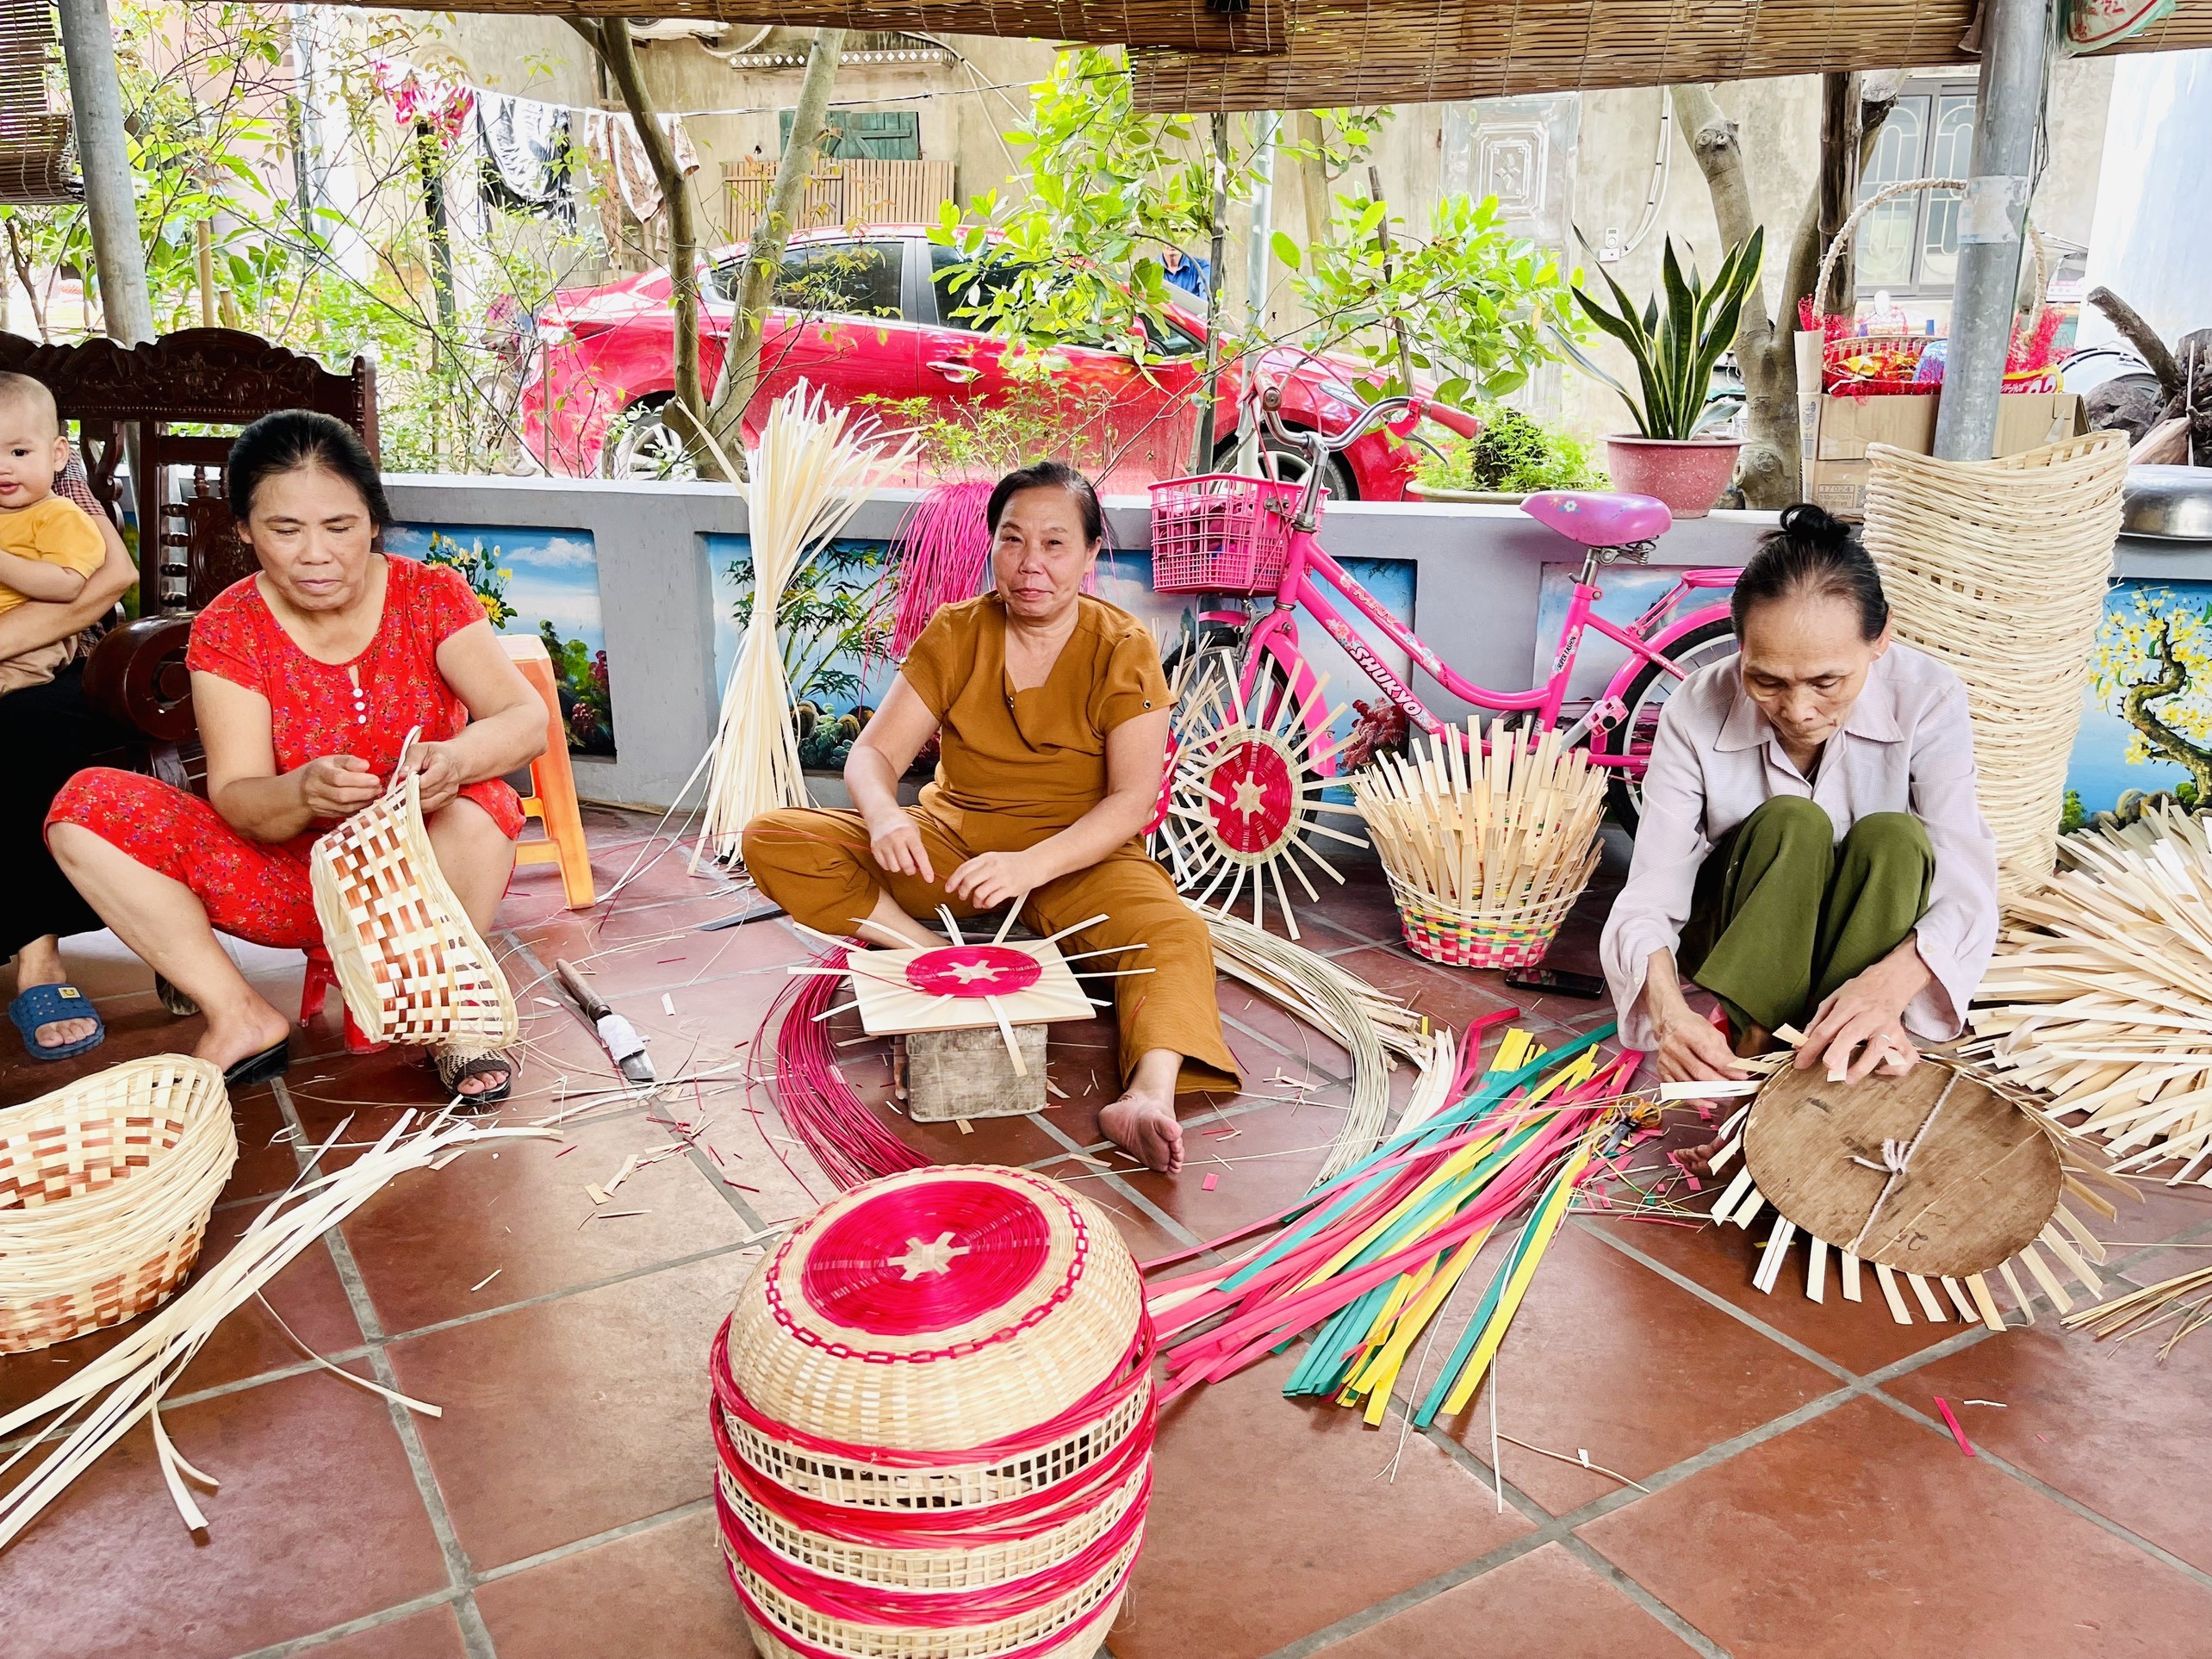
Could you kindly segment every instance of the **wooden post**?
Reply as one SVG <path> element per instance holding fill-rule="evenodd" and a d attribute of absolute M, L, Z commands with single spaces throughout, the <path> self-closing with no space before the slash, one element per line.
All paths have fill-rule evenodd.
<path fill-rule="evenodd" d="M 1832 245 L 1856 202 L 1860 146 L 1860 99 L 1855 74 L 1831 72 L 1822 75 L 1823 100 L 1817 212 L 1820 246 L 1824 252 Z M 1828 290 L 1816 298 L 1823 310 L 1830 314 L 1845 314 L 1854 308 L 1855 262 L 1849 250 L 1836 262 Z"/>

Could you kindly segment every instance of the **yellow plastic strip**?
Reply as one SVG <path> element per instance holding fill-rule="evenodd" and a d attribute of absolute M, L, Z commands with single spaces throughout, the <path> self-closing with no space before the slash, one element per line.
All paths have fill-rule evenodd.
<path fill-rule="evenodd" d="M 1370 1425 L 1381 1424 L 1396 1377 L 1418 1337 L 1449 1297 L 1462 1276 L 1475 1261 L 1494 1227 L 1482 1229 L 1462 1243 L 1398 1323 L 1383 1351 L 1368 1370 L 1368 1400 L 1364 1419 Z"/>
<path fill-rule="evenodd" d="M 1587 1136 L 1565 1167 L 1544 1209 L 1532 1224 L 1538 1229 L 1531 1247 L 1523 1256 L 1486 1331 L 1446 1400 L 1444 1410 L 1448 1415 L 1463 1410 L 1483 1375 L 1517 1309 L 1544 1252 L 1563 1216 L 1576 1179 L 1594 1154 L 1594 1140 Z"/>

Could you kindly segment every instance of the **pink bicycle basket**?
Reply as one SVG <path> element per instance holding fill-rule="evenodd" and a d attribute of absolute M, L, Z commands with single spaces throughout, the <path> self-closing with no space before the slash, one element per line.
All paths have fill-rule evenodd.
<path fill-rule="evenodd" d="M 1301 486 L 1233 475 L 1208 475 L 1163 481 L 1151 485 L 1153 589 L 1160 593 L 1270 593 L 1277 589 L 1283 570 L 1288 539 Z"/>

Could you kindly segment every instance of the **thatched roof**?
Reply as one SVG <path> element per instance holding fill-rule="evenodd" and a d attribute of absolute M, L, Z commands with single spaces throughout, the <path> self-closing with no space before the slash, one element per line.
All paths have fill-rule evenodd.
<path fill-rule="evenodd" d="M 1974 0 L 362 0 L 403 9 L 606 16 L 686 16 L 754 25 L 827 26 L 1124 43 L 1132 47 L 1140 106 L 1159 110 L 1308 108 L 1410 102 L 1959 63 Z M 2212 0 L 2180 0 L 2172 14 L 2116 51 L 2153 51 L 2212 46 Z"/>

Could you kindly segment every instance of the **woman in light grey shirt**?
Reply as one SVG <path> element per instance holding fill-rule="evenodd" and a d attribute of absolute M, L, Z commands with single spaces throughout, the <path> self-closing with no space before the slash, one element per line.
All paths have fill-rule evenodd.
<path fill-rule="evenodd" d="M 1998 916 L 1995 841 L 1979 809 L 1966 689 L 1949 668 L 1892 638 L 1879 573 L 1849 528 L 1814 506 L 1790 507 L 1738 578 L 1731 606 L 1740 656 L 1690 675 L 1666 704 L 1656 735 L 1631 873 L 1605 926 L 1601 954 L 1626 1044 L 1654 1053 L 1662 1079 L 1724 1080 L 1745 1075 L 1734 1059 L 1762 1051 L 1783 1023 L 1806 1031 L 1798 1064 L 1900 1072 L 1918 1059 L 1917 1043 L 1954 1038 L 1995 944 Z M 1688 1007 L 1681 976 L 1718 997 L 1731 1026 L 1727 1038 Z"/>

